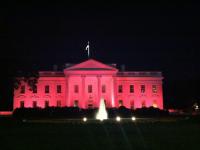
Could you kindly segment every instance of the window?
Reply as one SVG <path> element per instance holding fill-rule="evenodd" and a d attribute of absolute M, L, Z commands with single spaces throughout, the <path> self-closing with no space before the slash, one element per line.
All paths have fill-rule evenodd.
<path fill-rule="evenodd" d="M 78 85 L 74 85 L 74 93 L 78 93 L 79 91 L 79 86 Z"/>
<path fill-rule="evenodd" d="M 118 88 L 118 93 L 122 93 L 123 92 L 123 88 L 122 85 L 119 85 Z"/>
<path fill-rule="evenodd" d="M 37 93 L 37 86 L 34 86 L 33 89 L 33 93 Z"/>
<path fill-rule="evenodd" d="M 24 101 L 20 101 L 20 108 L 24 108 Z"/>
<path fill-rule="evenodd" d="M 61 107 L 61 101 L 59 99 L 57 102 L 57 107 Z"/>
<path fill-rule="evenodd" d="M 130 93 L 134 93 L 134 85 L 130 85 Z"/>
<path fill-rule="evenodd" d="M 78 107 L 78 100 L 74 100 L 74 107 Z"/>
<path fill-rule="evenodd" d="M 107 105 L 106 100 L 104 100 L 105 107 Z"/>
<path fill-rule="evenodd" d="M 152 85 L 152 91 L 153 93 L 157 93 L 157 86 L 156 85 Z"/>
<path fill-rule="evenodd" d="M 49 101 L 47 99 L 45 102 L 45 108 L 49 107 Z"/>
<path fill-rule="evenodd" d="M 145 93 L 145 85 L 141 85 L 141 93 Z"/>
<path fill-rule="evenodd" d="M 88 93 L 92 93 L 92 85 L 88 85 Z"/>
<path fill-rule="evenodd" d="M 102 85 L 102 93 L 106 93 L 106 86 L 104 85 Z"/>
<path fill-rule="evenodd" d="M 33 101 L 33 108 L 37 108 L 37 102 L 35 101 Z"/>
<path fill-rule="evenodd" d="M 152 106 L 155 108 L 157 108 L 157 102 L 158 101 L 154 100 Z"/>
<path fill-rule="evenodd" d="M 145 101 L 142 101 L 142 108 L 146 107 L 146 105 Z"/>
<path fill-rule="evenodd" d="M 61 87 L 61 85 L 57 85 L 57 93 L 61 93 L 62 92 Z"/>
<path fill-rule="evenodd" d="M 22 86 L 21 87 L 20 93 L 23 94 L 25 93 L 25 86 L 24 85 Z"/>
<path fill-rule="evenodd" d="M 93 108 L 93 104 L 88 104 L 88 108 L 91 109 Z"/>
<path fill-rule="evenodd" d="M 123 101 L 121 100 L 119 100 L 119 107 L 122 106 L 123 106 Z"/>
<path fill-rule="evenodd" d="M 132 100 L 130 104 L 132 110 L 133 109 L 135 108 L 134 104 L 134 100 Z"/>
<path fill-rule="evenodd" d="M 46 85 L 45 88 L 45 93 L 49 93 L 49 85 Z"/>

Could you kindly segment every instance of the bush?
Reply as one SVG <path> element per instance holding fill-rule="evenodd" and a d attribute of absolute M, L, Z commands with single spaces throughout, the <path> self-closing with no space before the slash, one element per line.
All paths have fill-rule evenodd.
<path fill-rule="evenodd" d="M 19 108 L 14 110 L 13 115 L 16 118 L 81 118 L 85 116 L 89 118 L 95 118 L 96 114 L 98 110 L 97 108 L 89 109 L 81 109 L 77 107 L 49 107 L 44 109 L 40 108 Z M 113 118 L 117 116 L 124 117 L 122 118 L 127 118 L 133 116 L 133 115 L 138 117 L 156 117 L 167 116 L 169 113 L 167 111 L 161 110 L 157 108 L 149 107 L 151 108 L 142 108 L 134 110 L 134 111 L 123 106 L 122 106 L 118 108 L 109 108 L 107 109 L 108 115 L 109 118 Z"/>

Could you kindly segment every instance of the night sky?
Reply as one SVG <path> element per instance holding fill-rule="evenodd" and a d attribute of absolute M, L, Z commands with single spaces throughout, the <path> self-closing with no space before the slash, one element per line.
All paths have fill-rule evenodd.
<path fill-rule="evenodd" d="M 200 15 L 199 9 L 200 5 L 188 3 L 177 4 L 173 3 L 164 3 L 146 4 L 138 3 L 132 4 L 110 3 L 104 3 L 92 4 L 87 2 L 79 4 L 58 4 L 48 3 L 42 4 L 34 3 L 30 4 L 14 3 L 5 5 L 1 5 L 1 10 L 0 31 L 1 35 L 0 54 L 1 80 L 0 78 L 0 109 L 11 109 L 12 105 L 12 80 L 18 70 L 29 71 L 34 69 L 41 70 L 52 70 L 54 64 L 58 65 L 60 70 L 63 69 L 63 65 L 68 62 L 78 63 L 87 59 L 87 53 L 85 49 L 88 39 L 90 42 L 90 47 L 93 58 L 106 63 L 117 63 L 119 66 L 125 64 L 127 70 L 134 71 L 162 71 L 164 78 L 164 103 L 166 108 L 173 108 L 171 107 L 181 108 L 185 107 L 196 101 L 200 101 L 200 96 L 198 88 L 200 73 L 200 51 L 200 25 L 199 21 Z"/>

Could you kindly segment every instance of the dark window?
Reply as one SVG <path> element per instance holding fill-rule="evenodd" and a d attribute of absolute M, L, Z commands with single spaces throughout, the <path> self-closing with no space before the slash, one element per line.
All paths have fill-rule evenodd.
<path fill-rule="evenodd" d="M 33 89 L 33 93 L 37 93 L 37 86 L 34 86 Z"/>
<path fill-rule="evenodd" d="M 49 101 L 47 99 L 45 102 L 45 108 L 49 107 Z"/>
<path fill-rule="evenodd" d="M 35 101 L 33 101 L 33 108 L 37 108 L 37 102 Z"/>
<path fill-rule="evenodd" d="M 92 85 L 88 85 L 88 93 L 92 93 Z"/>
<path fill-rule="evenodd" d="M 74 85 L 74 93 L 78 93 L 79 91 L 79 86 L 78 85 Z"/>
<path fill-rule="evenodd" d="M 130 85 L 130 93 L 134 93 L 134 85 Z"/>
<path fill-rule="evenodd" d="M 24 101 L 20 101 L 20 108 L 24 108 Z"/>
<path fill-rule="evenodd" d="M 141 85 L 141 93 L 145 93 L 145 85 Z"/>
<path fill-rule="evenodd" d="M 78 107 L 78 100 L 74 100 L 74 107 Z"/>
<path fill-rule="evenodd" d="M 21 87 L 20 93 L 23 94 L 25 93 L 25 86 L 24 85 L 22 86 Z"/>
<path fill-rule="evenodd" d="M 61 107 L 61 101 L 59 99 L 57 102 L 57 107 Z"/>
<path fill-rule="evenodd" d="M 152 91 L 153 93 L 157 93 L 157 86 L 156 85 L 152 85 Z"/>
<path fill-rule="evenodd" d="M 122 93 L 123 91 L 123 87 L 124 86 L 120 85 L 118 87 L 118 93 Z"/>
<path fill-rule="evenodd" d="M 49 85 L 46 85 L 45 88 L 45 93 L 49 93 Z"/>
<path fill-rule="evenodd" d="M 93 108 L 93 104 L 88 104 L 88 108 L 91 109 Z"/>
<path fill-rule="evenodd" d="M 146 105 L 145 101 L 142 101 L 142 108 L 146 107 Z"/>
<path fill-rule="evenodd" d="M 134 109 L 135 108 L 134 104 L 134 100 L 132 100 L 130 104 L 131 105 L 131 109 Z"/>
<path fill-rule="evenodd" d="M 61 93 L 62 92 L 61 85 L 57 85 L 57 93 Z"/>
<path fill-rule="evenodd" d="M 104 100 L 104 103 L 106 107 L 107 105 L 106 100 Z"/>
<path fill-rule="evenodd" d="M 122 106 L 123 106 L 123 101 L 121 100 L 119 100 L 119 107 Z"/>
<path fill-rule="evenodd" d="M 106 93 L 106 86 L 104 85 L 102 85 L 102 93 Z"/>

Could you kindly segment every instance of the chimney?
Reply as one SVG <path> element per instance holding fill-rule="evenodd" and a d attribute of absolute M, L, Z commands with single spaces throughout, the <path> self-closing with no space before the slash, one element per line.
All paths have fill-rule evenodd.
<path fill-rule="evenodd" d="M 126 65 L 122 64 L 120 70 L 121 68 L 121 72 L 125 72 L 125 66 Z"/>
<path fill-rule="evenodd" d="M 53 71 L 58 71 L 58 66 L 54 64 L 53 67 Z"/>

